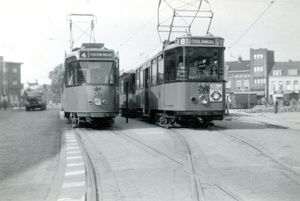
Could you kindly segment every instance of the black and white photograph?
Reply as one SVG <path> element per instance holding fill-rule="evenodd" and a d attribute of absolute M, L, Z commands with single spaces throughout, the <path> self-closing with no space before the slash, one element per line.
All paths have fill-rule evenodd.
<path fill-rule="evenodd" d="M 0 6 L 0 200 L 7 201 L 298 201 L 300 197 L 300 49 L 300 22 L 300 0 L 70 0 L 2 0 Z"/>

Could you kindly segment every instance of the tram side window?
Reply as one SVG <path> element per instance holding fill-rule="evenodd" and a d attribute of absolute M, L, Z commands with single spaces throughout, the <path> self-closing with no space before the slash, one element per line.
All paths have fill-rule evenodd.
<path fill-rule="evenodd" d="M 140 70 L 137 70 L 136 73 L 136 88 L 139 89 L 140 87 L 140 83 L 139 85 L 140 79 L 140 75 L 139 77 Z"/>
<path fill-rule="evenodd" d="M 166 53 L 164 60 L 165 66 L 165 79 L 168 83 L 168 81 L 172 81 L 176 80 L 176 75 L 175 70 L 176 72 L 175 61 L 175 51 L 171 51 L 171 52 Z"/>
<path fill-rule="evenodd" d="M 176 51 L 176 61 L 177 65 L 176 72 L 176 79 L 179 80 L 185 80 L 187 76 L 187 72 L 186 63 L 185 63 L 187 59 L 183 57 L 183 50 L 182 48 L 178 48 Z"/>
<path fill-rule="evenodd" d="M 156 85 L 157 83 L 157 63 L 155 58 L 153 61 L 152 59 L 151 68 L 151 74 L 152 76 L 151 75 L 152 79 L 152 85 Z"/>
<path fill-rule="evenodd" d="M 77 76 L 76 69 L 76 63 L 74 62 L 70 63 L 68 63 L 67 66 L 67 85 L 75 85 L 76 83 L 76 74 Z"/>
<path fill-rule="evenodd" d="M 143 82 L 144 79 L 143 72 L 142 68 L 139 72 L 140 74 L 140 88 L 144 88 L 144 80 Z"/>
<path fill-rule="evenodd" d="M 124 87 L 124 82 L 123 77 L 120 81 L 120 93 L 122 94 L 126 92 L 124 92 L 125 90 L 124 89 L 125 85 Z"/>
<path fill-rule="evenodd" d="M 158 83 L 163 83 L 164 81 L 164 66 L 163 61 L 163 57 L 162 55 L 158 57 Z"/>

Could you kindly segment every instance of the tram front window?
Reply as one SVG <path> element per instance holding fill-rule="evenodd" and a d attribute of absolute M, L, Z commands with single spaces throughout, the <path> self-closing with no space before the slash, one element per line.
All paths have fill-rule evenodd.
<path fill-rule="evenodd" d="M 113 62 L 107 61 L 82 61 L 80 62 L 79 63 L 79 68 L 80 68 L 82 72 L 82 76 L 84 76 L 84 81 L 85 79 L 86 83 L 102 83 L 111 84 L 115 83 L 114 78 L 113 66 Z"/>
<path fill-rule="evenodd" d="M 223 72 L 222 65 L 221 61 L 219 61 L 222 56 L 221 49 L 217 48 L 204 48 L 194 47 L 192 48 L 188 48 L 188 60 L 189 76 L 189 80 L 199 80 L 206 79 L 217 80 L 222 72 Z"/>

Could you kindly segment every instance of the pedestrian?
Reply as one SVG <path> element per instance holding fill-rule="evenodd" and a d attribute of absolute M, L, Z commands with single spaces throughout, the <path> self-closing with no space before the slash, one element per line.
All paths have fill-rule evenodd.
<path fill-rule="evenodd" d="M 278 111 L 278 102 L 276 98 L 274 106 L 274 113 L 276 114 Z"/>

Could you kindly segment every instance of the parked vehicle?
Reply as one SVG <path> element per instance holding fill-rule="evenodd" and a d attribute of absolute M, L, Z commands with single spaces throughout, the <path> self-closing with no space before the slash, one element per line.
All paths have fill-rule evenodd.
<path fill-rule="evenodd" d="M 40 85 L 36 83 L 31 83 L 33 84 L 27 84 L 25 87 L 24 93 L 23 96 L 25 101 L 25 105 L 26 111 L 34 110 L 37 108 L 39 108 L 41 110 L 46 110 L 47 101 L 46 100 L 45 95 L 46 90 L 43 85 Z"/>
<path fill-rule="evenodd" d="M 257 103 L 257 94 L 254 92 L 234 92 L 230 93 L 227 99 L 228 108 L 233 109 L 250 109 L 254 107 Z"/>

